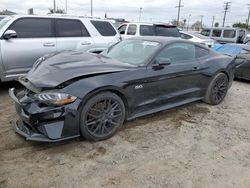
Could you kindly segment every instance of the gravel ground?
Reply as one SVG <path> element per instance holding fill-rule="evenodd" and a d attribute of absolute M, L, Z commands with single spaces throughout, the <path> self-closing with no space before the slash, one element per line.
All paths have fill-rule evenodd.
<path fill-rule="evenodd" d="M 249 187 L 250 183 L 250 101 L 250 83 L 240 82 L 234 82 L 233 85 L 223 103 L 217 106 L 210 106 L 201 102 L 194 103 L 168 111 L 158 113 L 127 122 L 122 130 L 112 138 L 106 141 L 94 143 L 79 139 L 53 144 L 27 142 L 21 137 L 14 133 L 9 122 L 16 118 L 14 107 L 7 93 L 7 88 L 15 83 L 0 85 L 0 187 L 127 187 L 188 187 L 195 187 L 199 188 L 208 187 L 214 188 Z"/>

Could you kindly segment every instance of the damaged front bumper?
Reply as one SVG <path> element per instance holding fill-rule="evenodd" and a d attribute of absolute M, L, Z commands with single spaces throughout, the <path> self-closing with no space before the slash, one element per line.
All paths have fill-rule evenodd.
<path fill-rule="evenodd" d="M 23 91 L 18 94 L 14 88 L 13 88 L 9 90 L 9 95 L 15 102 L 16 110 L 18 114 L 20 119 L 18 121 L 11 123 L 15 131 L 26 138 L 26 140 L 45 142 L 56 142 L 73 138 L 80 136 L 79 129 L 79 107 L 82 100 L 78 99 L 73 103 L 67 105 L 61 106 L 43 106 L 37 101 Z"/>

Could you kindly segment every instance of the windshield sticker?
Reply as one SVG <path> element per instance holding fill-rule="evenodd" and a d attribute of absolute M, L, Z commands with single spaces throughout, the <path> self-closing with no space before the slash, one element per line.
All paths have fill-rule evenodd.
<path fill-rule="evenodd" d="M 144 40 L 143 45 L 154 46 L 156 46 L 160 44 L 157 42 L 145 41 Z"/>

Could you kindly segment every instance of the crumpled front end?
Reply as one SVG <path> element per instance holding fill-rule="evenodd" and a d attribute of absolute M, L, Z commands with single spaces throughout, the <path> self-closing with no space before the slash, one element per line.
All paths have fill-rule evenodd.
<path fill-rule="evenodd" d="M 55 142 L 64 140 L 80 136 L 79 129 L 79 114 L 78 110 L 80 106 L 81 100 L 79 99 L 72 103 L 60 106 L 55 106 L 43 104 L 34 97 L 35 93 L 27 89 L 24 90 L 17 93 L 15 89 L 13 88 L 8 91 L 10 96 L 15 102 L 16 110 L 19 116 L 19 120 L 13 123 L 13 127 L 17 133 L 23 136 L 28 140 L 46 142 Z"/>

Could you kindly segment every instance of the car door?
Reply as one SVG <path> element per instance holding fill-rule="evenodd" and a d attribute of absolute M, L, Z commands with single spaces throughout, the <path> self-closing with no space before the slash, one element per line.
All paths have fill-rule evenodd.
<path fill-rule="evenodd" d="M 145 98 L 145 108 L 152 109 L 167 105 L 174 106 L 188 102 L 194 101 L 201 97 L 200 78 L 201 78 L 200 65 L 199 61 L 195 58 L 195 45 L 190 43 L 181 42 L 179 43 L 174 43 L 167 46 L 155 57 L 151 65 L 148 66 L 147 69 L 145 84 L 143 85 L 145 92 L 144 96 Z M 166 60 L 166 59 L 172 63 L 169 65 L 161 66 L 157 66 L 158 62 Z"/>
<path fill-rule="evenodd" d="M 119 26 L 118 30 L 122 38 L 123 40 L 126 33 L 127 28 L 127 24 L 122 24 L 124 25 Z"/>
<path fill-rule="evenodd" d="M 92 44 L 93 46 L 93 41 L 88 31 L 81 21 L 76 19 L 56 19 L 56 35 L 57 51 L 59 52 L 67 50 L 81 50 L 85 51 L 89 49 Z"/>
<path fill-rule="evenodd" d="M 54 23 L 53 19 L 47 18 L 19 18 L 10 25 L 7 30 L 14 30 L 17 34 L 17 38 L 5 39 L 1 39 L 1 52 L 4 69 L 6 76 L 12 76 L 22 74 L 27 72 L 32 66 L 37 59 L 44 55 L 49 53 L 56 52 L 56 43 L 54 35 Z"/>

